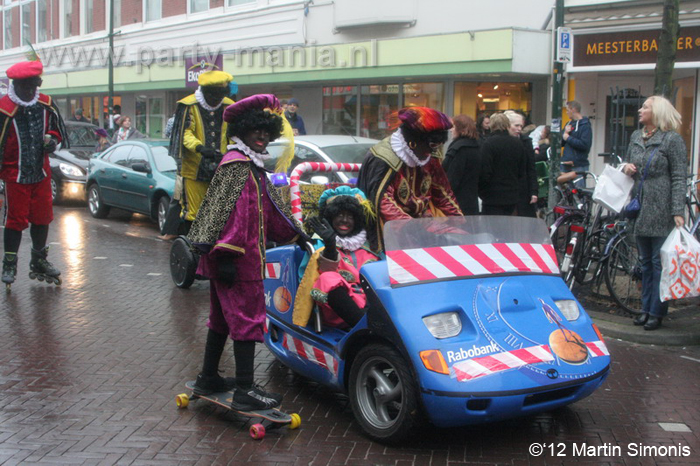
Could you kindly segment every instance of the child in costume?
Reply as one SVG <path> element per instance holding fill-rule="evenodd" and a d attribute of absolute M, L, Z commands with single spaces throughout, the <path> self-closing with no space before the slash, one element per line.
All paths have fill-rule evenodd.
<path fill-rule="evenodd" d="M 29 226 L 32 243 L 30 269 L 30 277 L 60 285 L 60 272 L 47 258 L 48 250 L 47 241 L 50 223 L 53 219 L 51 181 L 51 170 L 48 154 L 53 152 L 59 143 L 63 142 L 63 147 L 68 148 L 68 141 L 63 121 L 51 97 L 38 92 L 42 82 L 43 64 L 35 55 L 33 60 L 18 63 L 7 69 L 6 73 L 11 82 L 7 94 L 0 99 L 0 177 L 5 183 L 4 198 L 5 211 L 4 250 L 2 280 L 8 289 L 15 280 L 17 269 L 17 255 L 24 230 Z"/>
<path fill-rule="evenodd" d="M 358 186 L 367 196 L 377 214 L 378 220 L 368 227 L 368 235 L 372 249 L 379 252 L 383 250 L 382 232 L 384 223 L 391 220 L 443 216 L 461 216 L 462 214 L 441 164 L 441 147 L 447 140 L 447 130 L 453 126 L 449 118 L 439 111 L 425 107 L 407 107 L 398 112 L 400 127 L 390 136 L 371 148 L 362 165 L 358 178 Z"/>
<path fill-rule="evenodd" d="M 228 134 L 232 142 L 217 169 L 188 236 L 192 244 L 204 254 L 200 259 L 197 272 L 210 279 L 210 310 L 203 368 L 196 381 L 194 394 L 207 394 L 229 390 L 235 386 L 232 408 L 238 410 L 269 409 L 280 405 L 282 395 L 267 392 L 254 383 L 254 364 L 255 342 L 263 342 L 263 326 L 266 313 L 263 284 L 265 265 L 265 245 L 268 240 L 283 243 L 308 240 L 292 217 L 289 205 L 284 203 L 279 194 L 269 181 L 263 168 L 265 158 L 269 157 L 266 148 L 269 142 L 280 137 L 285 126 L 285 135 L 291 135 L 291 129 L 281 115 L 281 109 L 277 98 L 272 95 L 254 95 L 227 107 L 223 116 L 228 125 Z M 227 335 L 232 338 L 236 368 L 236 380 L 222 378 L 217 372 Z M 291 157 L 285 156 L 282 163 L 290 161 Z"/>
<path fill-rule="evenodd" d="M 309 314 L 314 302 L 318 305 L 324 325 L 342 328 L 352 328 L 365 315 L 366 299 L 365 294 L 360 286 L 359 271 L 364 264 L 379 260 L 378 256 L 369 249 L 365 227 L 367 220 L 373 216 L 371 205 L 360 189 L 343 186 L 334 189 L 324 191 L 319 201 L 320 215 L 309 220 L 310 224 L 323 241 L 325 247 L 316 251 L 310 260 L 299 288 L 295 302 L 295 313 Z"/>

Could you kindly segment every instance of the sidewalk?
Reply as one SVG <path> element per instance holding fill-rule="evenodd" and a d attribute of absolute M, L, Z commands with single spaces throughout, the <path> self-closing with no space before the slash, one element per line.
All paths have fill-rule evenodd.
<path fill-rule="evenodd" d="M 688 300 L 678 307 L 672 307 L 668 316 L 664 318 L 662 327 L 653 331 L 647 331 L 641 326 L 633 326 L 633 317 L 625 317 L 609 310 L 613 305 L 590 299 L 586 297 L 579 297 L 580 301 L 602 333 L 604 337 L 620 339 L 626 341 L 644 344 L 679 346 L 700 345 L 700 300 Z"/>

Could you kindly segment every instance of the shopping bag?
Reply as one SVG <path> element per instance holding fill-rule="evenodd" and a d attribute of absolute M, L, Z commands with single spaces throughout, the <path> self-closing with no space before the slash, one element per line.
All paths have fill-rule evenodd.
<path fill-rule="evenodd" d="M 630 193 L 634 185 L 634 180 L 620 171 L 607 164 L 598 179 L 593 195 L 593 200 L 607 209 L 616 213 L 620 212 L 627 202 Z"/>
<path fill-rule="evenodd" d="M 674 228 L 664 243 L 661 250 L 662 274 L 660 284 L 660 297 L 661 301 L 700 296 L 700 243 L 684 228 Z"/>

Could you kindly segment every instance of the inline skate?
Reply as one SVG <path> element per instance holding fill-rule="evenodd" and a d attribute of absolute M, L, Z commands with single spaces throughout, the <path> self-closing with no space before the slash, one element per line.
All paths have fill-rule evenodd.
<path fill-rule="evenodd" d="M 6 292 L 10 293 L 12 283 L 14 283 L 17 270 L 17 253 L 5 253 L 3 260 L 2 275 L 2 282 L 6 284 Z"/>
<path fill-rule="evenodd" d="M 48 250 L 48 246 L 38 250 L 31 248 L 31 257 L 29 278 L 44 281 L 58 285 L 62 284 L 60 277 L 61 272 L 50 262 L 47 260 Z"/>

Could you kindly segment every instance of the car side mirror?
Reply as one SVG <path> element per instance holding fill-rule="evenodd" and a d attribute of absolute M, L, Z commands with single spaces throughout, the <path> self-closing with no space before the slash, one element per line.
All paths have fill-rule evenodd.
<path fill-rule="evenodd" d="M 131 167 L 134 171 L 144 173 L 150 173 L 151 171 L 150 166 L 146 163 L 135 163 L 131 165 Z"/>

